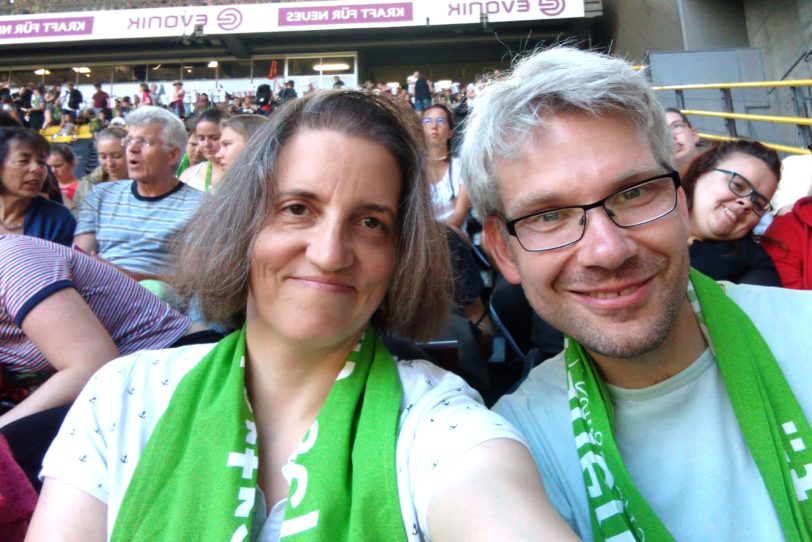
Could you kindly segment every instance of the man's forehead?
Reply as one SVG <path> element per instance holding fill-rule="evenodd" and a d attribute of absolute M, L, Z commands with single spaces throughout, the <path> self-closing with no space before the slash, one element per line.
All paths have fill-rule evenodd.
<path fill-rule="evenodd" d="M 574 204 L 583 199 L 588 203 L 605 196 L 628 180 L 659 172 L 662 168 L 655 160 L 651 146 L 631 120 L 619 115 L 596 116 L 576 111 L 544 118 L 540 126 L 523 136 L 523 140 L 515 145 L 515 151 L 499 159 L 494 165 L 505 213 L 510 215 L 518 211 L 517 206 L 526 206 L 528 198 L 544 203 L 547 199 L 552 204 Z"/>

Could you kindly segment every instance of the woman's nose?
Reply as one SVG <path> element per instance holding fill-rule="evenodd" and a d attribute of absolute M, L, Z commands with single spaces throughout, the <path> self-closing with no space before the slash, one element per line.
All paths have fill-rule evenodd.
<path fill-rule="evenodd" d="M 354 256 L 350 245 L 349 234 L 346 227 L 336 221 L 325 217 L 310 235 L 307 252 L 309 259 L 321 269 L 326 272 L 336 272 L 351 266 L 354 261 Z"/>

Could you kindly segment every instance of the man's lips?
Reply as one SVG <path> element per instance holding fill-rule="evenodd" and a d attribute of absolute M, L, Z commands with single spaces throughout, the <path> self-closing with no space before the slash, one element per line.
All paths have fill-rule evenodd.
<path fill-rule="evenodd" d="M 567 288 L 570 292 L 574 294 L 586 304 L 593 307 L 603 309 L 621 309 L 640 304 L 648 295 L 653 277 L 648 277 L 631 281 L 627 281 L 587 288 Z"/>

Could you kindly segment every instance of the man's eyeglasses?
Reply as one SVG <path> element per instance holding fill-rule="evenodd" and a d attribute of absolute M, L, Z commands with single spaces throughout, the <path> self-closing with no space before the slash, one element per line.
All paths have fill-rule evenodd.
<path fill-rule="evenodd" d="M 434 119 L 427 117 L 422 119 L 423 126 L 424 125 L 430 125 L 434 124 L 438 126 L 443 126 L 448 124 L 446 120 L 443 118 L 439 117 Z"/>
<path fill-rule="evenodd" d="M 165 144 L 161 141 L 153 140 L 153 141 L 141 138 L 131 138 L 130 136 L 121 139 L 121 144 L 126 148 L 130 146 L 135 145 L 144 149 L 147 149 L 154 146 L 161 146 Z"/>
<path fill-rule="evenodd" d="M 769 199 L 757 191 L 751 182 L 745 177 L 734 171 L 716 168 L 714 170 L 731 176 L 728 181 L 728 187 L 733 194 L 739 197 L 749 197 L 751 201 L 751 206 L 755 215 L 762 216 L 772 209 Z"/>
<path fill-rule="evenodd" d="M 639 182 L 618 191 L 603 199 L 587 205 L 573 206 L 540 211 L 511 220 L 505 220 L 508 232 L 516 238 L 524 250 L 531 252 L 538 252 L 556 249 L 576 243 L 584 236 L 587 220 L 587 211 L 594 208 L 602 207 L 610 219 L 619 227 L 628 228 L 645 224 L 666 216 L 677 207 L 677 189 L 680 185 L 679 175 L 675 170 Z"/>

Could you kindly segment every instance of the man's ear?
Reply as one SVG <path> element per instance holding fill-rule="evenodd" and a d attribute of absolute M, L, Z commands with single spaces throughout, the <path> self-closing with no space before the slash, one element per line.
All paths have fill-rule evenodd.
<path fill-rule="evenodd" d="M 497 216 L 490 216 L 486 218 L 483 230 L 485 247 L 497 267 L 504 277 L 512 284 L 520 284 L 521 280 L 518 267 L 508 244 L 508 235 L 502 222 Z"/>

